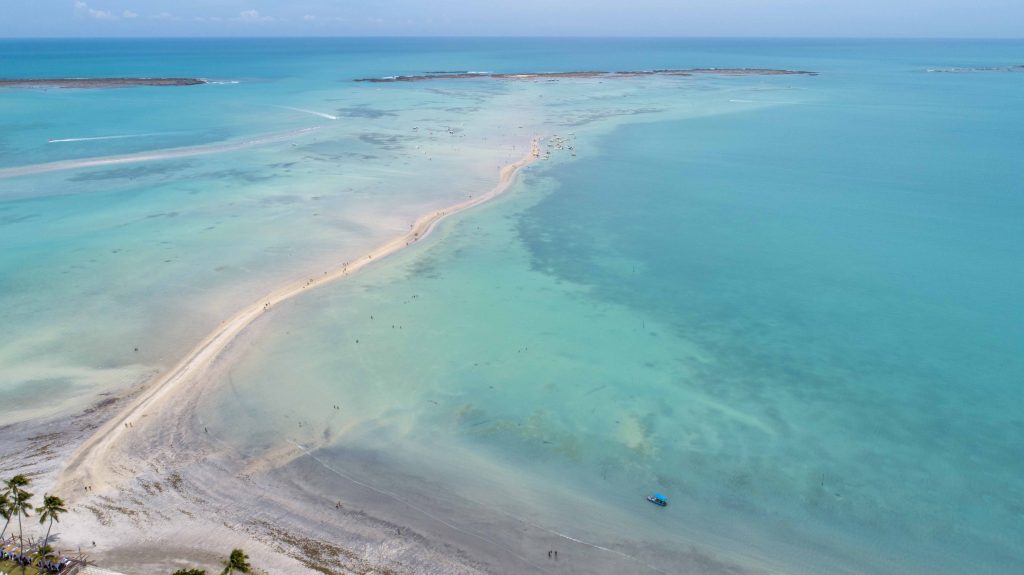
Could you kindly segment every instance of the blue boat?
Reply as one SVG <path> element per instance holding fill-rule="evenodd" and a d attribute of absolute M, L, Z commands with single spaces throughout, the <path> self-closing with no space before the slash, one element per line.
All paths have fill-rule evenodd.
<path fill-rule="evenodd" d="M 661 507 L 667 507 L 667 498 L 665 495 L 656 492 L 656 493 L 647 496 L 647 500 L 652 503 Z"/>

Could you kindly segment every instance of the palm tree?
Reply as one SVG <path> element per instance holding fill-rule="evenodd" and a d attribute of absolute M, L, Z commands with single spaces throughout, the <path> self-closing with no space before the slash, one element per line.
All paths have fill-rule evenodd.
<path fill-rule="evenodd" d="M 43 545 L 36 550 L 31 557 L 41 568 L 43 562 L 49 560 L 53 560 L 57 558 L 57 555 L 53 549 L 53 548 L 48 545 Z"/>
<path fill-rule="evenodd" d="M 67 511 L 61 498 L 54 495 L 44 494 L 43 506 L 36 508 L 36 512 L 40 514 L 39 519 L 40 524 L 50 520 L 44 541 L 43 546 L 47 546 L 50 533 L 54 521 L 59 522 L 59 516 Z"/>
<path fill-rule="evenodd" d="M 3 516 L 5 520 L 5 524 L 2 531 L 0 531 L 0 540 L 4 536 L 13 514 L 13 504 L 17 493 L 23 487 L 29 485 L 30 481 L 24 474 L 17 474 L 10 479 L 3 482 L 3 490 L 0 494 L 3 498 Z"/>
<path fill-rule="evenodd" d="M 10 501 L 8 495 L 5 493 L 0 493 L 0 516 L 6 521 L 2 532 L 5 532 L 10 520 L 10 516 L 11 514 L 9 508 Z M 3 533 L 0 533 L 0 542 L 3 542 Z"/>
<path fill-rule="evenodd" d="M 30 502 L 33 494 L 23 490 L 19 490 L 11 504 L 12 513 L 18 517 L 19 541 L 19 547 L 24 548 L 23 531 L 21 518 L 30 516 L 32 509 Z"/>
<path fill-rule="evenodd" d="M 20 547 L 24 548 L 22 524 L 21 519 L 23 515 L 29 517 L 32 508 L 29 502 L 33 494 L 22 489 L 22 487 L 29 485 L 30 481 L 26 476 L 19 474 L 4 482 L 5 488 L 3 493 L 7 495 L 9 499 L 8 507 L 10 514 L 18 517 Z"/>
<path fill-rule="evenodd" d="M 250 572 L 251 566 L 248 562 L 248 556 L 244 553 L 242 549 L 233 549 L 227 561 L 223 561 L 224 569 L 221 573 L 221 575 L 231 575 L 236 572 L 245 574 Z"/>
<path fill-rule="evenodd" d="M 193 568 L 191 569 L 180 569 L 174 572 L 173 575 L 206 575 L 206 571 L 202 569 Z"/>

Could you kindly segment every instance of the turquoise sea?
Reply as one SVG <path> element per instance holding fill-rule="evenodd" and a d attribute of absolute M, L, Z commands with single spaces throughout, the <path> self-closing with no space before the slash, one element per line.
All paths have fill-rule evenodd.
<path fill-rule="evenodd" d="M 499 166 L 523 157 L 532 136 L 543 136 L 551 157 L 528 166 L 505 196 L 446 220 L 430 238 L 345 280 L 307 293 L 267 313 L 226 359 L 225 377 L 209 384 L 195 422 L 246 459 L 298 444 L 307 454 L 270 471 L 302 488 L 458 547 L 497 573 L 1019 573 L 1024 571 L 1024 257 L 1024 42 L 807 40 L 308 39 L 304 40 L 0 41 L 0 77 L 190 76 L 216 81 L 199 87 L 0 91 L 0 168 L 275 137 L 271 143 L 176 158 L 0 179 L 0 399 L 0 425 L 82 410 L 101 393 L 127 389 L 166 369 L 223 319 L 275 287 L 358 256 L 404 230 L 418 216 L 494 187 Z M 477 79 L 367 85 L 350 80 L 440 70 L 525 72 L 753 67 L 810 70 L 819 76 L 702 76 L 516 81 Z M 670 496 L 666 510 L 643 501 L 654 490 Z M 549 547 L 561 550 L 557 569 L 541 555 Z M 574 149 L 548 148 L 556 134 Z"/>

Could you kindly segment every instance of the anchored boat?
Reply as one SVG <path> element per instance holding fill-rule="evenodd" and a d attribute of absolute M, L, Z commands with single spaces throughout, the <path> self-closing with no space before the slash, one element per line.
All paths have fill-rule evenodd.
<path fill-rule="evenodd" d="M 650 502 L 661 507 L 667 507 L 667 496 L 657 492 L 651 495 L 648 495 L 646 499 Z"/>

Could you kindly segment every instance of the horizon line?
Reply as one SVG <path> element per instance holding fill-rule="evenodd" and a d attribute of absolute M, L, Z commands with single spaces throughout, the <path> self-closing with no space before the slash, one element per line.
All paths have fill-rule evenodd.
<path fill-rule="evenodd" d="M 65 36 L 0 36 L 0 41 L 11 40 L 206 40 L 232 40 L 255 39 L 265 40 L 284 39 L 479 39 L 515 39 L 584 40 L 588 39 L 615 40 L 889 40 L 894 41 L 939 40 L 1000 41 L 1024 41 L 1024 36 L 1017 37 L 1007 36 L 812 36 L 796 35 L 790 36 L 694 35 L 679 36 L 583 35 L 403 35 L 278 35 L 155 35 Z"/>

